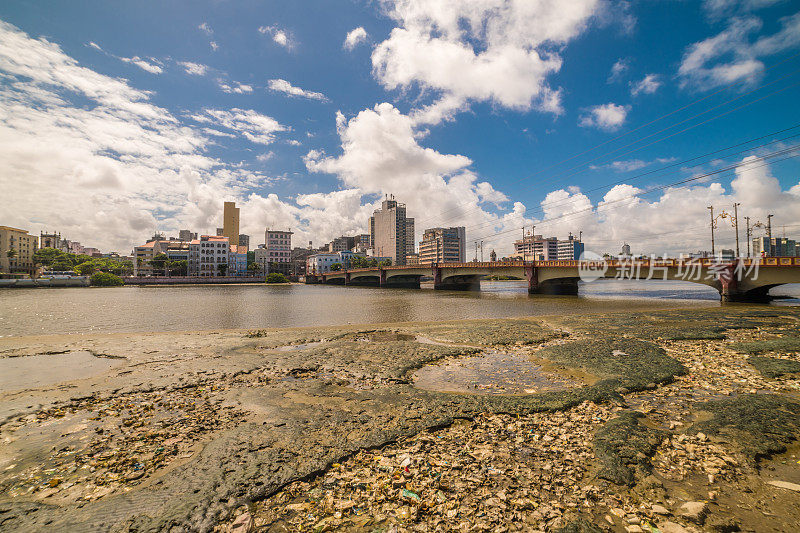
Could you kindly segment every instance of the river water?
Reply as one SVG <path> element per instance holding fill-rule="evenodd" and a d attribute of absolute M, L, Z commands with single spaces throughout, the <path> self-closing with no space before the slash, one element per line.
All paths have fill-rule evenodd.
<path fill-rule="evenodd" d="M 600 280 L 580 286 L 580 296 L 554 296 L 528 295 L 525 282 L 508 281 L 482 282 L 481 292 L 435 291 L 428 285 L 419 290 L 309 285 L 226 285 L 49 289 L 45 288 L 0 290 L 0 336 L 121 332 L 166 331 L 310 326 L 441 320 L 645 310 L 720 305 L 717 292 L 705 286 L 685 282 Z M 776 305 L 800 305 L 800 285 L 787 285 L 772 292 L 791 295 L 794 299 L 776 301 Z"/>

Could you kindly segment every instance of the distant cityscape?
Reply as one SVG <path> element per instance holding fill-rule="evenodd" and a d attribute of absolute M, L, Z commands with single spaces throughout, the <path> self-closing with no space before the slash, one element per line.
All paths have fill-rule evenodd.
<path fill-rule="evenodd" d="M 408 216 L 406 205 L 387 195 L 368 221 L 369 233 L 341 236 L 316 249 L 311 241 L 304 247 L 293 247 L 291 228 L 265 228 L 263 242 L 251 249 L 251 236 L 240 233 L 240 209 L 232 202 L 224 202 L 222 226 L 217 228 L 214 235 L 201 235 L 188 229 L 180 229 L 176 237 L 157 232 L 141 245 L 135 245 L 128 256 L 113 252 L 104 253 L 97 249 L 66 238 L 59 232 L 42 231 L 38 237 L 22 229 L 0 225 L 0 277 L 37 276 L 48 269 L 68 268 L 90 261 L 100 270 L 102 260 L 111 261 L 117 274 L 134 277 L 175 276 L 213 278 L 261 277 L 274 272 L 295 279 L 306 274 L 321 274 L 335 270 L 375 266 L 441 263 L 465 263 L 469 261 L 523 261 L 578 260 L 585 253 L 581 231 L 562 238 L 535 233 L 535 226 L 521 229 L 521 238 L 513 242 L 513 253 L 499 258 L 494 249 L 484 252 L 483 241 L 474 241 L 474 254 L 469 250 L 465 227 L 435 227 L 423 229 L 421 242 L 415 243 L 415 219 Z M 747 256 L 800 257 L 800 242 L 784 237 L 771 237 L 771 226 L 767 235 L 747 240 Z M 735 260 L 738 250 L 724 248 L 718 251 L 700 251 L 681 254 L 685 259 L 717 257 L 723 260 Z M 46 249 L 73 256 L 73 265 L 55 259 L 41 261 L 42 251 Z M 623 242 L 619 254 L 604 253 L 605 257 L 634 257 L 629 244 Z"/>

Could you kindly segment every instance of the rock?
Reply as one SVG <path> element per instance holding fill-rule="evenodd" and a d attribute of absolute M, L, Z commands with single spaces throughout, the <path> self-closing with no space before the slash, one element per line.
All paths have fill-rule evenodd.
<path fill-rule="evenodd" d="M 229 529 L 229 533 L 249 533 L 253 531 L 254 527 L 254 522 L 251 515 L 248 513 L 244 513 L 236 518 L 236 519 L 231 525 Z"/>
<path fill-rule="evenodd" d="M 665 507 L 661 505 L 656 504 L 651 506 L 651 509 L 654 513 L 662 515 L 669 515 L 670 511 Z"/>
<path fill-rule="evenodd" d="M 632 524 L 633 525 L 629 525 L 625 526 L 625 531 L 628 533 L 643 533 L 643 532 L 642 528 L 638 525 Z"/>
<path fill-rule="evenodd" d="M 707 503 L 694 501 L 695 502 L 687 502 L 680 506 L 678 510 L 678 515 L 686 519 L 699 525 L 702 525 L 708 511 Z"/>
<path fill-rule="evenodd" d="M 658 523 L 658 528 L 661 533 L 690 533 L 688 529 L 681 525 L 677 523 L 669 521 Z"/>
<path fill-rule="evenodd" d="M 767 484 L 780 488 L 786 489 L 798 492 L 800 492 L 800 484 L 797 484 L 789 482 L 777 480 L 771 480 L 767 482 Z"/>

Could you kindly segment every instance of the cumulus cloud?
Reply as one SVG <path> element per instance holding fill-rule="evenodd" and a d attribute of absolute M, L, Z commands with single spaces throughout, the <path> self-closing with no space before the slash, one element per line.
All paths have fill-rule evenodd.
<path fill-rule="evenodd" d="M 433 2 L 425 0 L 392 0 L 384 3 L 390 16 L 398 23 L 386 40 L 378 44 L 372 54 L 373 73 L 386 90 L 417 88 L 434 93 L 434 103 L 413 115 L 419 123 L 434 123 L 450 117 L 473 101 L 487 101 L 508 108 L 526 111 L 534 108 L 556 114 L 561 112 L 560 90 L 551 88 L 546 77 L 560 69 L 562 61 L 558 51 L 564 45 L 581 33 L 600 6 L 599 0 L 579 0 L 564 4 L 548 2 L 504 2 L 500 0 L 467 3 L 456 0 Z"/>
<path fill-rule="evenodd" d="M 224 92 L 234 94 L 248 94 L 253 92 L 253 88 L 251 85 L 243 84 L 236 82 L 232 82 L 229 84 L 223 80 L 219 79 L 218 82 L 220 89 Z"/>
<path fill-rule="evenodd" d="M 262 26 L 258 28 L 258 31 L 263 34 L 269 35 L 275 43 L 283 47 L 291 50 L 295 45 L 294 39 L 291 36 L 287 31 L 276 26 L 272 25 L 273 26 Z"/>
<path fill-rule="evenodd" d="M 209 44 L 213 51 L 217 51 L 219 47 L 217 43 L 214 41 L 210 41 Z"/>
<path fill-rule="evenodd" d="M 236 132 L 254 143 L 267 145 L 275 141 L 275 134 L 279 132 L 288 131 L 289 128 L 281 124 L 273 118 L 259 113 L 255 111 L 236 108 L 226 110 L 205 108 L 202 113 L 191 115 L 191 118 L 197 122 L 220 126 Z"/>
<path fill-rule="evenodd" d="M 656 74 L 648 74 L 641 80 L 630 84 L 632 96 L 637 96 L 640 94 L 653 94 L 661 87 L 662 83 L 659 76 Z"/>
<path fill-rule="evenodd" d="M 198 26 L 198 30 L 199 29 L 207 35 L 209 35 L 209 36 L 213 34 L 213 30 L 207 22 L 204 22 Z"/>
<path fill-rule="evenodd" d="M 630 106 L 624 106 L 611 103 L 599 105 L 587 109 L 581 116 L 579 120 L 579 125 L 583 127 L 592 127 L 607 131 L 614 131 L 620 128 L 625 121 L 627 115 L 630 110 Z"/>
<path fill-rule="evenodd" d="M 347 50 L 352 50 L 359 44 L 366 41 L 368 37 L 366 30 L 362 27 L 358 27 L 348 32 L 343 44 L 343 48 Z"/>
<path fill-rule="evenodd" d="M 150 62 L 137 56 L 134 56 L 129 58 L 121 57 L 119 59 L 125 62 L 131 63 L 148 72 L 155 74 L 159 74 L 163 72 L 162 67 L 155 63 L 154 59 L 150 57 Z"/>
<path fill-rule="evenodd" d="M 187 74 L 203 76 L 208 72 L 208 66 L 199 63 L 189 62 L 178 62 L 179 65 L 182 66 Z"/>
<path fill-rule="evenodd" d="M 781 29 L 771 35 L 761 35 L 753 40 L 752 35 L 759 33 L 763 26 L 762 20 L 751 15 L 733 18 L 723 31 L 702 41 L 690 45 L 684 53 L 678 73 L 682 86 L 706 90 L 734 82 L 752 84 L 758 81 L 764 70 L 764 65 L 761 58 L 800 46 L 800 13 L 780 19 Z"/>
<path fill-rule="evenodd" d="M 294 86 L 289 82 L 283 79 L 271 79 L 268 83 L 269 89 L 292 96 L 306 98 L 320 101 L 327 102 L 328 98 L 322 93 L 305 90 L 299 87 Z"/>

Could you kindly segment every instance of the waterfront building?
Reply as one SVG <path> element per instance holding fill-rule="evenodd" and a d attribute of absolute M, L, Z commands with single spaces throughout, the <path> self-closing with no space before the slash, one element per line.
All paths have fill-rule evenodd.
<path fill-rule="evenodd" d="M 465 227 L 457 227 L 441 228 L 441 227 L 426 229 L 423 234 L 423 238 L 419 245 L 419 252 L 418 259 L 419 263 L 450 263 L 448 262 L 461 263 L 466 262 L 466 248 Z"/>
<path fill-rule="evenodd" d="M 570 234 L 567 240 L 560 240 L 557 244 L 557 256 L 559 260 L 579 260 L 584 251 L 584 245 L 581 241 L 577 239 L 571 234 Z"/>
<path fill-rule="evenodd" d="M 380 209 L 376 210 L 370 220 L 370 242 L 374 255 L 387 257 L 391 259 L 393 265 L 406 265 L 406 254 L 414 253 L 414 218 L 407 218 L 406 205 L 396 201 L 393 196 L 388 196 L 384 200 Z"/>
<path fill-rule="evenodd" d="M 420 263 L 420 258 L 419 254 L 414 253 L 412 254 L 407 254 L 406 259 L 406 265 L 419 265 Z"/>
<path fill-rule="evenodd" d="M 248 274 L 247 269 L 247 253 L 248 251 L 246 247 L 240 244 L 241 245 L 231 245 L 229 250 L 227 276 L 245 276 Z"/>
<path fill-rule="evenodd" d="M 308 256 L 306 260 L 306 275 L 319 275 L 330 271 L 333 264 L 337 263 L 341 263 L 341 257 L 339 253 L 319 253 Z"/>
<path fill-rule="evenodd" d="M 223 236 L 217 236 L 201 235 L 200 238 L 189 243 L 190 254 L 189 265 L 189 275 L 198 276 L 218 276 L 227 273 L 229 261 L 230 246 L 228 238 Z"/>
<path fill-rule="evenodd" d="M 800 255 L 799 251 L 800 247 L 795 240 L 782 237 L 777 237 L 769 238 L 765 236 L 752 239 L 752 248 L 754 256 L 779 257 L 795 257 Z"/>
<path fill-rule="evenodd" d="M 235 207 L 235 202 L 224 202 L 223 217 L 223 228 L 222 235 L 228 238 L 230 245 L 239 245 L 239 208 Z"/>
<path fill-rule="evenodd" d="M 36 274 L 36 266 L 33 259 L 34 254 L 38 248 L 38 238 L 34 235 L 29 235 L 27 230 L 20 229 L 7 226 L 0 226 L 0 275 L 5 274 L 18 274 L 22 273 L 27 274 L 33 278 Z"/>
<path fill-rule="evenodd" d="M 56 232 L 50 233 L 40 232 L 39 243 L 41 248 L 48 248 L 61 249 L 61 237 L 60 232 Z"/>
<path fill-rule="evenodd" d="M 529 233 L 521 240 L 514 241 L 514 255 L 528 261 L 533 260 L 558 260 L 558 246 L 559 240 L 555 237 L 545 238 L 541 235 L 537 235 Z"/>
<path fill-rule="evenodd" d="M 268 227 L 265 232 L 265 241 L 263 257 L 265 257 L 266 273 L 277 272 L 287 275 L 291 275 L 291 237 L 293 232 L 289 231 L 275 230 L 270 230 Z"/>
<path fill-rule="evenodd" d="M 631 252 L 630 244 L 624 243 L 620 254 L 623 257 L 631 257 L 632 253 Z"/>
<path fill-rule="evenodd" d="M 358 235 L 355 245 L 353 249 L 358 252 L 362 252 L 367 253 L 368 250 L 371 250 L 371 237 L 369 233 Z"/>

